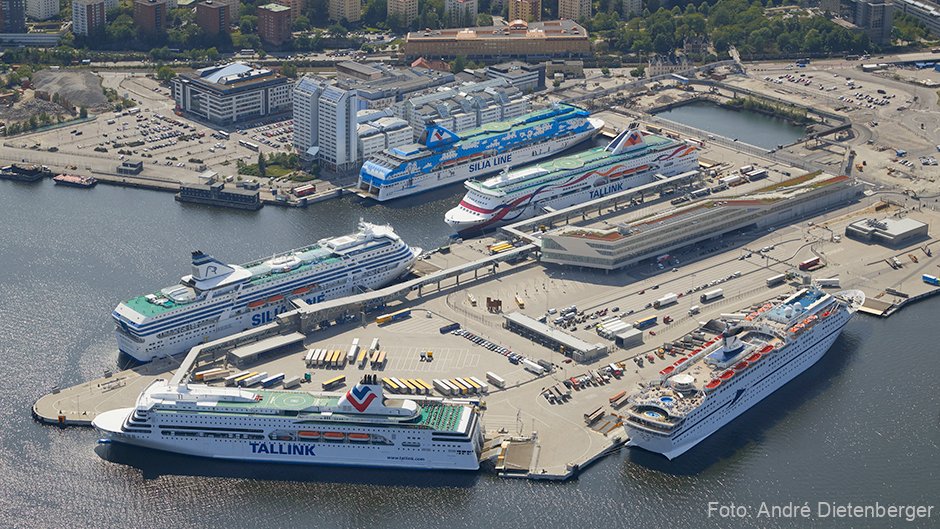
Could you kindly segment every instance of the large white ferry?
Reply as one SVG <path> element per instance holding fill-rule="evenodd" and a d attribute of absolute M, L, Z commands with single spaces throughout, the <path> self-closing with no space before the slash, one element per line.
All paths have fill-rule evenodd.
<path fill-rule="evenodd" d="M 471 405 L 448 401 L 385 398 L 375 375 L 366 375 L 362 382 L 343 394 L 277 390 L 258 390 L 181 384 L 175 387 L 164 380 L 156 380 L 139 396 L 135 407 L 119 409 L 100 414 L 93 421 L 94 427 L 109 440 L 164 451 L 221 459 L 289 463 L 432 469 L 477 470 L 482 443 L 481 417 Z"/>
<path fill-rule="evenodd" d="M 769 303 L 748 315 L 745 320 L 730 327 L 719 336 L 662 370 L 659 378 L 631 397 L 625 424 L 630 439 L 628 444 L 662 454 L 671 459 L 679 456 L 813 365 L 828 351 L 864 300 L 864 294 L 859 291 L 844 291 L 831 295 L 814 287 L 800 290 L 777 305 Z"/>
<path fill-rule="evenodd" d="M 464 184 L 468 191 L 459 204 L 445 214 L 445 220 L 458 234 L 467 235 L 534 216 L 553 209 L 561 209 L 651 182 L 656 174 L 672 176 L 698 168 L 698 148 L 685 142 L 629 128 L 622 132 L 605 147 L 598 147 L 567 156 L 510 171 L 482 181 L 470 180 Z"/>
<path fill-rule="evenodd" d="M 471 178 L 491 174 L 507 167 L 529 163 L 554 155 L 594 136 L 603 126 L 603 121 L 590 117 L 587 111 L 570 105 L 561 104 L 505 121 L 494 122 L 457 134 L 439 126 L 428 127 L 424 145 L 414 144 L 387 149 L 366 161 L 360 171 L 359 188 L 377 200 L 384 201 L 407 196 Z"/>
<path fill-rule="evenodd" d="M 421 249 L 407 246 L 390 227 L 360 222 L 359 232 L 349 235 L 324 239 L 315 244 L 242 265 L 225 264 L 201 252 L 193 252 L 192 274 L 182 277 L 179 284 L 123 302 L 111 313 L 117 324 L 115 333 L 120 351 L 144 362 L 160 357 L 183 353 L 198 344 L 274 321 L 277 314 L 293 309 L 292 299 L 315 303 L 385 286 L 406 273 L 420 255 Z"/>

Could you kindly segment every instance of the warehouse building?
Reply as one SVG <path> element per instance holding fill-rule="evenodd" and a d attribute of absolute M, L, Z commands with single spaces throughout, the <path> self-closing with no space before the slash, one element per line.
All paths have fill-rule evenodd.
<path fill-rule="evenodd" d="M 547 60 L 553 58 L 576 57 L 586 57 L 591 55 L 591 44 L 586 29 L 570 19 L 539 22 L 528 22 L 517 20 L 506 26 L 498 26 L 452 29 L 428 29 L 407 34 L 403 48 L 405 56 L 412 59 L 419 57 L 438 58 L 453 58 L 459 56 L 487 61 L 492 60 L 496 61 L 513 59 L 534 60 Z"/>
<path fill-rule="evenodd" d="M 526 337 L 551 349 L 560 352 L 578 362 L 592 361 L 608 354 L 608 346 L 599 343 L 590 344 L 578 338 L 518 312 L 504 314 L 505 327 L 511 331 Z"/>
<path fill-rule="evenodd" d="M 879 244 L 891 247 L 900 247 L 905 246 L 915 241 L 926 239 L 928 235 L 928 225 L 910 218 L 903 218 L 899 219 L 891 218 L 880 220 L 870 218 L 857 221 L 847 226 L 845 232 L 845 236 L 866 242 Z"/>

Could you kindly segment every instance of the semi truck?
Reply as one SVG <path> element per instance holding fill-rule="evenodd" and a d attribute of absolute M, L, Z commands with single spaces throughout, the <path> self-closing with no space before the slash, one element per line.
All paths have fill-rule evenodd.
<path fill-rule="evenodd" d="M 635 321 L 634 324 L 634 328 L 642 330 L 654 326 L 657 322 L 658 316 L 654 315 Z"/>
<path fill-rule="evenodd" d="M 488 382 L 489 382 L 496 387 L 501 388 L 505 388 L 506 382 L 503 378 L 496 374 L 492 372 L 486 372 L 485 376 Z"/>
<path fill-rule="evenodd" d="M 820 288 L 840 288 L 840 279 L 836 277 L 837 278 L 824 278 L 816 279 L 815 281 Z"/>
<path fill-rule="evenodd" d="M 806 271 L 811 269 L 819 265 L 821 260 L 819 256 L 801 262 L 798 266 L 800 271 Z"/>
<path fill-rule="evenodd" d="M 674 293 L 670 293 L 654 301 L 653 304 L 654 308 L 659 309 L 673 304 L 678 302 L 678 295 Z"/>
<path fill-rule="evenodd" d="M 700 296 L 700 302 L 703 303 L 709 302 L 719 298 L 723 297 L 723 289 L 717 288 L 705 293 Z"/>
<path fill-rule="evenodd" d="M 786 281 L 786 274 L 777 274 L 766 279 L 766 283 L 767 287 L 773 287 L 782 284 Z"/>
<path fill-rule="evenodd" d="M 923 282 L 935 286 L 940 286 L 940 279 L 936 276 L 931 275 L 927 274 L 923 274 L 922 277 Z"/>

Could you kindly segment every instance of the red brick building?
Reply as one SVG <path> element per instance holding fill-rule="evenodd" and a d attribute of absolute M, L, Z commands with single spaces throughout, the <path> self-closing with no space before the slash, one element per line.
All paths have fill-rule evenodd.
<path fill-rule="evenodd" d="M 231 5 L 211 0 L 206 0 L 196 5 L 196 22 L 207 34 L 212 35 L 230 32 L 231 22 Z"/>
<path fill-rule="evenodd" d="M 258 27 L 258 33 L 262 42 L 275 46 L 279 46 L 287 42 L 291 39 L 291 26 L 292 28 L 291 8 L 281 5 L 273 3 L 257 7 Z"/>

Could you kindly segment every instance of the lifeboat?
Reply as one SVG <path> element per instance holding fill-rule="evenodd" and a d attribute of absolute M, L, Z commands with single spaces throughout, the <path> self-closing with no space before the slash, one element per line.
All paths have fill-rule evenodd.
<path fill-rule="evenodd" d="M 285 298 L 284 297 L 283 295 L 278 294 L 278 295 L 273 296 L 267 300 L 268 302 L 273 303 L 281 301 Z"/>
<path fill-rule="evenodd" d="M 248 303 L 247 307 L 250 308 L 256 308 L 264 305 L 268 302 L 267 301 L 262 299 L 263 300 L 256 300 L 249 303 Z"/>
<path fill-rule="evenodd" d="M 296 295 L 300 295 L 308 293 L 311 289 L 308 287 L 301 287 L 292 291 L 292 294 Z"/>
<path fill-rule="evenodd" d="M 302 439 L 319 439 L 322 434 L 318 431 L 299 431 L 297 435 Z"/>
<path fill-rule="evenodd" d="M 688 359 L 684 357 L 677 360 L 676 365 L 680 364 L 687 361 Z"/>
<path fill-rule="evenodd" d="M 735 374 L 733 370 L 728 370 L 724 372 L 718 377 L 723 381 L 725 381 L 731 379 L 734 375 Z"/>
<path fill-rule="evenodd" d="M 712 391 L 716 389 L 721 383 L 721 379 L 713 379 L 705 385 L 705 390 L 708 391 Z"/>
<path fill-rule="evenodd" d="M 774 350 L 774 346 L 769 344 L 763 347 L 760 351 L 761 354 L 765 354 L 770 352 Z"/>
<path fill-rule="evenodd" d="M 669 366 L 659 372 L 662 375 L 667 375 L 673 372 L 675 368 L 674 366 Z"/>
<path fill-rule="evenodd" d="M 734 366 L 734 370 L 737 371 L 741 371 L 749 367 L 749 363 L 746 361 L 742 361 Z"/>
<path fill-rule="evenodd" d="M 366 442 L 370 440 L 370 434 L 360 433 L 349 433 L 348 436 L 349 441 Z"/>
<path fill-rule="evenodd" d="M 755 353 L 751 355 L 746 359 L 746 362 L 750 363 L 754 363 L 762 358 L 762 355 L 759 353 Z"/>
<path fill-rule="evenodd" d="M 322 434 L 324 439 L 335 441 L 340 441 L 345 439 L 346 434 L 342 432 L 326 432 Z"/>

